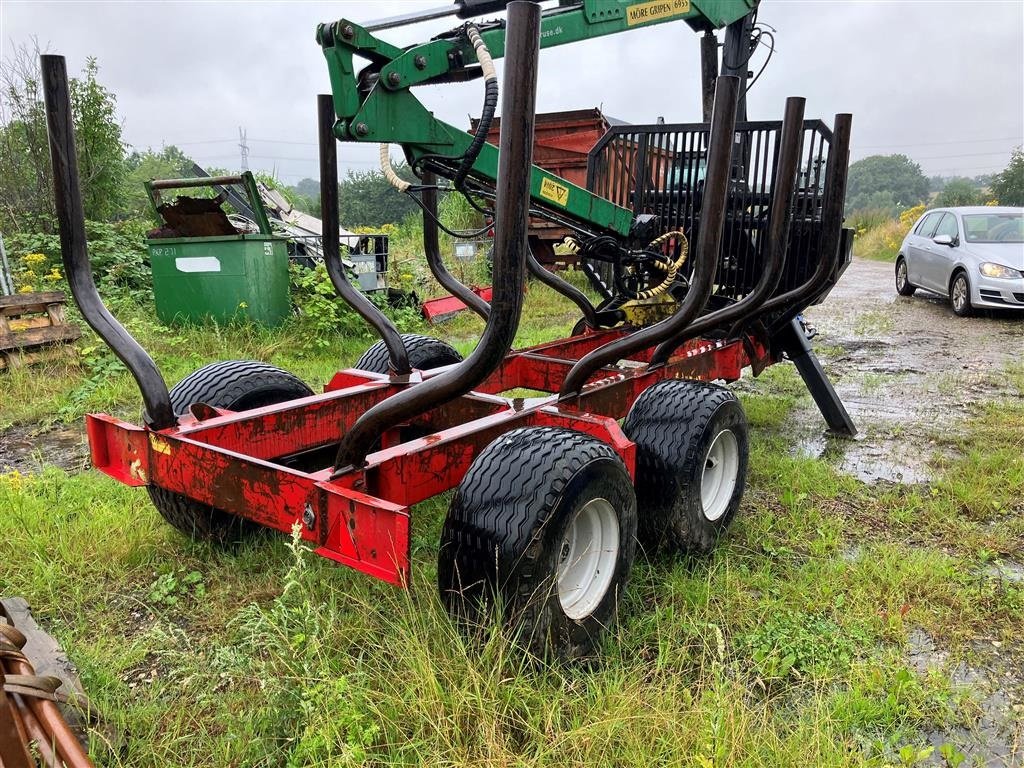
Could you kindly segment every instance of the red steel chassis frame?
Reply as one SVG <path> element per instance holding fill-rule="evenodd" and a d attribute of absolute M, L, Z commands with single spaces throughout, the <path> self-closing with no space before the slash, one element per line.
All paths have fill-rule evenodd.
<path fill-rule="evenodd" d="M 555 393 L 575 361 L 588 352 L 629 332 L 616 329 L 585 334 L 510 353 L 496 371 L 476 390 L 419 416 L 412 423 L 432 430 L 427 436 L 399 443 L 396 429 L 382 437 L 382 449 L 369 455 L 365 466 L 331 479 L 332 468 L 306 473 L 275 462 L 285 457 L 332 444 L 371 406 L 441 370 L 391 377 L 353 369 L 337 372 L 322 394 L 238 413 L 220 410 L 213 418 L 180 417 L 178 426 L 155 432 L 104 414 L 90 414 L 86 419 L 92 462 L 97 469 L 130 486 L 155 485 L 286 533 L 300 524 L 303 539 L 317 544 L 316 553 L 388 582 L 405 587 L 409 578 L 410 507 L 459 484 L 477 453 L 503 433 L 522 426 L 558 426 L 590 434 L 613 446 L 634 477 L 636 448 L 617 423 L 644 389 L 663 378 L 735 381 L 749 364 L 756 375 L 775 360 L 758 339 L 693 340 L 663 366 L 649 367 L 650 350 L 618 366 L 599 370 L 576 399 L 559 402 L 556 395 L 528 398 L 499 396 L 519 388 Z"/>

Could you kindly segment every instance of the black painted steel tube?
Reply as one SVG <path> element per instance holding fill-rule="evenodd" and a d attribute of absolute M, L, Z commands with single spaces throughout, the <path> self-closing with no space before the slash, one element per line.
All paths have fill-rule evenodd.
<path fill-rule="evenodd" d="M 508 5 L 506 45 L 502 106 L 503 123 L 501 135 L 495 207 L 494 282 L 490 313 L 480 343 L 465 361 L 433 377 L 393 395 L 364 413 L 343 438 L 336 459 L 334 476 L 362 465 L 375 440 L 387 429 L 464 394 L 481 382 L 499 366 L 509 351 L 518 328 L 522 308 L 525 267 L 540 25 L 540 8 L 537 3 L 516 0 Z"/>
<path fill-rule="evenodd" d="M 483 299 L 451 274 L 442 261 L 439 244 L 439 230 L 436 218 L 438 214 L 436 182 L 436 176 L 430 171 L 423 173 L 422 179 L 424 186 L 422 194 L 423 211 L 423 244 L 428 265 L 435 278 L 442 286 L 482 318 L 486 320 L 490 311 L 490 305 Z"/>
<path fill-rule="evenodd" d="M 672 316 L 628 336 L 604 345 L 580 359 L 568 373 L 563 383 L 560 398 L 567 399 L 577 396 L 592 374 L 601 368 L 680 334 L 705 306 L 712 292 L 724 226 L 739 86 L 739 78 L 723 75 L 717 79 L 713 113 L 711 121 L 705 186 L 690 289 L 680 306 Z"/>
<path fill-rule="evenodd" d="M 592 328 L 597 328 L 596 310 L 587 297 L 583 292 L 554 273 L 544 268 L 537 260 L 527 245 L 527 265 L 529 270 L 538 280 L 573 302 L 581 310 L 588 325 Z"/>
<path fill-rule="evenodd" d="M 743 299 L 700 318 L 684 330 L 682 334 L 659 345 L 651 359 L 652 366 L 665 363 L 680 344 L 726 323 L 733 323 L 753 314 L 771 297 L 782 276 L 788 241 L 799 168 L 805 99 L 791 96 L 786 102 L 774 177 L 773 193 L 768 222 L 766 244 L 762 271 L 755 286 Z"/>
<path fill-rule="evenodd" d="M 759 313 L 763 315 L 770 312 L 796 306 L 801 309 L 803 303 L 811 300 L 835 271 L 839 264 L 843 216 L 847 183 L 852 120 L 852 114 L 840 113 L 835 116 L 833 134 L 826 170 L 826 183 L 824 199 L 822 205 L 822 237 L 819 262 L 812 276 L 800 286 L 772 298 L 762 306 Z"/>
<path fill-rule="evenodd" d="M 84 318 L 129 370 L 137 383 L 144 401 L 147 423 L 152 429 L 163 429 L 176 423 L 166 383 L 154 361 L 130 334 L 111 314 L 102 302 L 93 279 L 87 246 L 84 215 L 79 182 L 74 132 L 65 59 L 57 55 L 41 55 L 40 60 L 50 151 L 53 170 L 55 202 L 63 264 L 72 295 Z"/>
<path fill-rule="evenodd" d="M 320 160 L 322 243 L 325 264 L 331 280 L 339 296 L 374 328 L 387 346 L 393 372 L 402 375 L 410 373 L 411 369 L 403 340 L 392 322 L 360 291 L 351 284 L 345 271 L 340 252 L 338 201 L 337 145 L 333 130 L 335 116 L 332 96 L 320 94 L 317 99 Z"/>

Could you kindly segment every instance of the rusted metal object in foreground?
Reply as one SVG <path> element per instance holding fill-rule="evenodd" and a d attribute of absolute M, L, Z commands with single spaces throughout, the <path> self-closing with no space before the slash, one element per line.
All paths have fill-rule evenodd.
<path fill-rule="evenodd" d="M 57 677 L 37 675 L 32 664 L 23 651 L 26 644 L 26 636 L 9 622 L 2 605 L 0 605 L 0 768 L 34 768 L 37 764 L 51 768 L 91 768 L 92 764 L 75 734 L 71 729 L 57 704 L 57 691 L 62 681 Z"/>

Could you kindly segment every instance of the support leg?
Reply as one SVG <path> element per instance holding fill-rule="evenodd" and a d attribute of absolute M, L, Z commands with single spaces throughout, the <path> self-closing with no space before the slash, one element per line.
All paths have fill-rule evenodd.
<path fill-rule="evenodd" d="M 848 437 L 857 435 L 857 429 L 840 398 L 835 391 L 824 370 L 805 336 L 798 320 L 794 319 L 780 330 L 773 341 L 777 348 L 787 353 L 793 362 L 830 429 L 837 434 Z"/>

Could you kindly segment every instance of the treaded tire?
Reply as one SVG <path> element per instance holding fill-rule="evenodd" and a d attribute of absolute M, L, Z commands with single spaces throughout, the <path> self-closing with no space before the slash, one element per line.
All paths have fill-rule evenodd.
<path fill-rule="evenodd" d="M 685 380 L 665 380 L 652 385 L 635 401 L 623 424 L 624 433 L 637 444 L 636 484 L 639 513 L 639 541 L 646 551 L 673 550 L 696 554 L 708 554 L 736 515 L 744 489 L 749 452 L 747 419 L 736 396 L 727 388 L 708 383 Z M 735 484 L 730 495 L 725 485 L 718 512 L 708 519 L 701 494 L 710 448 L 722 431 L 730 431 L 734 438 Z"/>
<path fill-rule="evenodd" d="M 264 363 L 245 361 L 224 361 L 206 365 L 185 378 L 170 390 L 171 404 L 176 416 L 186 414 L 192 404 L 199 403 L 231 410 L 247 410 L 312 395 L 312 389 L 292 374 Z M 258 527 L 249 521 L 182 495 L 156 486 L 146 486 L 153 504 L 168 523 L 192 538 L 226 544 L 239 541 Z"/>
<path fill-rule="evenodd" d="M 445 342 L 435 338 L 416 334 L 401 334 L 408 354 L 410 364 L 414 369 L 427 370 L 460 362 L 464 359 L 455 349 Z M 390 357 L 385 343 L 380 339 L 366 350 L 353 367 L 365 371 L 386 374 L 390 372 Z"/>
<path fill-rule="evenodd" d="M 501 603 L 505 627 L 511 630 L 518 644 L 538 657 L 576 658 L 592 652 L 613 620 L 635 556 L 636 504 L 632 483 L 623 462 L 610 446 L 591 436 L 567 429 L 536 427 L 513 430 L 495 440 L 477 456 L 455 493 L 442 531 L 438 570 L 440 594 L 450 613 L 473 627 L 487 621 L 496 603 Z M 611 503 L 618 525 L 617 554 L 609 555 L 615 569 L 585 615 L 571 619 L 563 606 L 557 583 L 560 559 L 564 563 L 567 531 L 578 512 L 599 498 Z"/>
<path fill-rule="evenodd" d="M 974 313 L 974 309 L 971 303 L 971 290 L 970 281 L 966 272 L 961 269 L 955 272 L 950 282 L 949 294 L 950 304 L 953 311 L 957 316 L 964 318 L 971 317 Z M 962 289 L 964 293 L 962 302 L 958 307 L 958 301 L 957 297 L 958 285 L 961 280 L 963 284 Z"/>
<path fill-rule="evenodd" d="M 901 296 L 908 297 L 913 296 L 916 291 L 916 287 L 909 283 L 908 268 L 905 257 L 901 255 L 897 259 L 895 266 L 895 285 L 897 293 Z"/>

